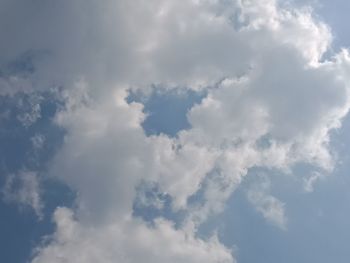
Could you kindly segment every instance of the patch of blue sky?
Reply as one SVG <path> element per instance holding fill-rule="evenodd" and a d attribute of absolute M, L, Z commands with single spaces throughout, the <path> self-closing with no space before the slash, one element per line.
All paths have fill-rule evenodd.
<path fill-rule="evenodd" d="M 313 262 L 325 263 L 334 261 L 342 263 L 347 263 L 350 255 L 348 247 L 350 240 L 350 230 L 348 226 L 350 193 L 348 191 L 350 180 L 344 173 L 337 173 L 325 183 L 320 183 L 312 193 L 307 193 L 301 189 L 299 182 L 281 174 L 274 174 L 273 183 L 271 193 L 287 205 L 285 207 L 288 220 L 287 228 L 285 231 L 267 222 L 248 200 L 246 194 L 252 183 L 257 183 L 253 176 L 249 175 L 231 197 L 223 214 L 209 219 L 200 229 L 203 236 L 207 236 L 216 231 L 220 239 L 226 246 L 232 248 L 239 263 L 262 262 L 308 263 Z"/>
<path fill-rule="evenodd" d="M 57 105 L 56 101 L 47 94 L 37 94 L 33 95 L 21 94 L 11 97 L 6 96 L 0 97 L 0 111 L 1 117 L 0 121 L 1 125 L 0 132 L 0 156 L 2 161 L 1 168 L 2 172 L 12 173 L 24 168 L 41 169 L 52 155 L 57 148 L 61 145 L 63 139 L 64 131 L 59 128 L 52 122 L 52 118 L 55 114 Z M 43 135 L 45 140 L 39 152 L 34 146 L 32 138 L 37 135 Z M 38 98 L 33 103 L 33 96 Z M 35 112 L 32 111 L 34 106 Z M 35 160 L 31 157 L 35 156 Z"/>
<path fill-rule="evenodd" d="M 22 94 L 18 94 L 12 97 L 6 96 L 0 97 L 0 112 L 1 116 L 0 121 L 0 188 L 3 188 L 6 181 L 7 176 L 23 171 L 33 171 L 38 173 L 42 189 L 42 199 L 44 202 L 43 217 L 40 221 L 37 216 L 31 208 L 14 203 L 5 202 L 3 198 L 0 199 L 0 245 L 2 249 L 0 251 L 0 257 L 3 262 L 11 263 L 26 262 L 32 253 L 32 249 L 42 241 L 42 237 L 53 232 L 55 227 L 52 221 L 51 217 L 54 210 L 57 206 L 71 206 L 74 199 L 74 193 L 65 185 L 50 178 L 45 175 L 48 162 L 63 142 L 64 131 L 57 127 L 52 121 L 52 119 L 60 102 L 56 101 L 51 93 L 39 93 L 34 95 Z M 33 138 L 39 135 L 43 136 L 44 140 L 40 147 L 34 145 Z M 30 114 L 27 116 L 29 119 L 31 114 L 37 114 L 35 118 L 26 123 L 25 119 L 18 118 L 26 114 Z M 37 107 L 39 112 L 32 112 L 32 107 Z"/>
<path fill-rule="evenodd" d="M 146 97 L 142 94 L 135 92 L 131 92 L 128 98 L 129 103 L 133 101 L 142 103 L 144 106 L 144 112 L 148 115 L 142 125 L 145 131 L 146 135 L 158 135 L 162 133 L 172 137 L 176 136 L 179 131 L 190 128 L 190 125 L 187 118 L 187 114 L 188 110 L 201 101 L 206 94 L 203 92 L 196 92 L 191 90 L 179 89 L 173 89 L 165 90 L 154 87 L 151 94 Z"/>
<path fill-rule="evenodd" d="M 43 210 L 44 216 L 42 220 L 39 220 L 31 208 L 25 207 L 20 208 L 15 204 L 11 203 L 11 204 L 0 201 L 0 234 L 0 244 L 1 248 L 0 253 L 1 262 L 12 263 L 28 262 L 28 260 L 33 256 L 33 248 L 37 247 L 42 242 L 44 237 L 54 232 L 56 226 L 54 224 L 51 217 L 55 209 L 59 206 L 63 206 L 70 207 L 75 198 L 75 194 L 66 186 L 57 181 L 47 180 L 42 183 L 42 187 L 46 190 L 43 193 L 42 197 L 45 202 L 45 206 Z"/>
<path fill-rule="evenodd" d="M 347 262 L 350 255 L 347 245 L 350 240 L 350 231 L 347 226 L 349 214 L 347 207 L 350 195 L 346 194 L 347 186 L 340 187 L 339 182 L 343 180 L 338 174 L 332 181 L 325 184 L 319 184 L 313 193 L 303 193 L 300 189 L 300 185 L 283 176 L 280 177 L 280 182 L 274 182 L 274 188 L 280 188 L 278 198 L 284 202 L 288 221 L 287 231 L 283 231 L 267 223 L 246 200 L 244 185 L 235 193 L 231 201 L 225 217 L 225 234 L 223 238 L 228 243 L 238 245 L 238 262 L 255 262 L 263 260 L 267 262 L 306 262 L 317 262 L 324 263 L 336 260 L 338 262 Z"/>

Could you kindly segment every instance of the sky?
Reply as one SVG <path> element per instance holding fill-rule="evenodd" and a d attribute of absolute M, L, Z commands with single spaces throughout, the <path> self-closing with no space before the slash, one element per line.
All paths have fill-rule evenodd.
<path fill-rule="evenodd" d="M 136 0 L 132 1 L 122 0 L 0 0 L 0 263 L 88 263 L 93 262 L 148 263 L 245 263 L 260 262 L 273 263 L 348 262 L 350 237 L 349 217 L 350 121 L 350 62 L 349 1 L 343 0 Z"/>

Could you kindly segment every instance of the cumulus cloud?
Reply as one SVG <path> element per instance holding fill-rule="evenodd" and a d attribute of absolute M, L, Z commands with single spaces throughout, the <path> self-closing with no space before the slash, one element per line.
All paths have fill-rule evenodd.
<path fill-rule="evenodd" d="M 227 263 L 232 262 L 231 254 L 229 250 L 219 243 L 215 237 L 205 241 L 195 238 L 189 233 L 175 229 L 171 222 L 163 220 L 159 220 L 153 228 L 147 227 L 144 223 L 128 219 L 99 227 L 85 226 L 74 220 L 72 211 L 64 208 L 58 208 L 55 213 L 54 218 L 57 225 L 57 230 L 52 238 L 51 245 L 47 247 L 38 248 L 39 256 L 34 259 L 32 263 L 51 262 L 55 263 L 62 262 L 107 262 L 153 262 L 186 262 L 184 263 L 214 262 Z"/>
<path fill-rule="evenodd" d="M 55 215 L 56 229 L 50 242 L 39 248 L 32 262 L 107 262 L 120 261 L 133 263 L 148 260 L 152 262 L 234 262 L 233 255 L 214 237 L 205 241 L 196 237 L 197 227 L 211 215 L 224 209 L 226 201 L 252 167 L 276 168 L 287 172 L 296 162 L 306 162 L 328 171 L 332 170 L 335 162 L 328 148 L 330 131 L 339 127 L 349 108 L 349 81 L 350 59 L 347 49 L 325 58 L 332 41 L 331 31 L 326 25 L 313 17 L 311 10 L 282 6 L 275 0 L 223 1 L 218 0 L 84 1 L 44 1 L 5 0 L 0 3 L 0 10 L 6 10 L 8 15 L 0 16 L 0 28 L 12 23 L 13 30 L 0 29 L 4 33 L 0 47 L 3 68 L 29 50 L 36 52 L 31 58 L 33 70 L 24 75 L 12 70 L 5 76 L 0 75 L 1 95 L 28 87 L 28 91 L 62 86 L 63 108 L 55 115 L 55 122 L 66 131 L 64 145 L 50 163 L 50 175 L 59 178 L 77 192 L 76 209 L 57 208 Z M 141 125 L 146 117 L 141 103 L 127 103 L 128 90 L 133 89 L 144 91 L 150 88 L 154 83 L 166 89 L 186 88 L 206 91 L 206 96 L 202 101 L 190 109 L 187 115 L 191 128 L 180 132 L 173 139 L 163 135 L 147 137 Z M 145 181 L 156 185 L 159 190 L 170 197 L 173 210 L 182 212 L 187 216 L 178 228 L 165 219 L 159 219 L 152 228 L 141 220 L 133 218 L 133 203 L 137 195 L 137 187 Z M 250 198 L 266 218 L 283 227 L 285 223 L 283 204 L 265 192 L 256 191 L 250 194 Z M 189 204 L 189 199 L 196 195 L 202 197 L 196 204 Z"/>

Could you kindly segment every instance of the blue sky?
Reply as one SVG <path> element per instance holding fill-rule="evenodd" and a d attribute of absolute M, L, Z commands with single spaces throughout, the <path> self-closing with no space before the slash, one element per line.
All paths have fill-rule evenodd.
<path fill-rule="evenodd" d="M 0 261 L 9 263 L 152 262 L 216 263 L 287 262 L 348 262 L 350 235 L 349 222 L 350 180 L 348 173 L 350 162 L 349 143 L 350 118 L 347 114 L 350 107 L 350 54 L 340 49 L 350 47 L 348 20 L 349 2 L 344 0 L 328 1 L 324 0 L 262 1 L 148 1 L 66 1 L 61 3 L 15 0 L 0 0 L 0 32 L 4 40 L 0 48 Z"/>

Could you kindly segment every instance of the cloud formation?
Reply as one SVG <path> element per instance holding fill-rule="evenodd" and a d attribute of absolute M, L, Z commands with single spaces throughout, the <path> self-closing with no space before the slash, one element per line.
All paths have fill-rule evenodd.
<path fill-rule="evenodd" d="M 196 238 L 181 230 L 175 230 L 173 225 L 169 221 L 158 220 L 153 228 L 149 227 L 142 222 L 125 220 L 121 222 L 95 227 L 87 227 L 82 225 L 74 220 L 72 211 L 64 208 L 58 208 L 55 213 L 54 217 L 57 224 L 57 229 L 54 235 L 54 239 L 49 246 L 39 251 L 40 256 L 33 260 L 34 263 L 49 262 L 55 263 L 68 261 L 71 262 L 85 262 L 87 263 L 99 261 L 104 262 L 114 262 L 117 260 L 121 262 L 183 262 L 187 263 L 212 262 L 219 262 L 224 263 L 232 262 L 230 251 L 218 242 L 218 240 L 214 237 L 209 240 L 205 241 Z"/>
<path fill-rule="evenodd" d="M 249 201 L 256 209 L 267 221 L 276 226 L 284 230 L 288 229 L 287 228 L 287 219 L 285 211 L 285 204 L 278 199 L 270 193 L 270 187 L 271 183 L 266 176 L 261 176 L 261 180 L 253 185 L 247 192 L 247 196 Z"/>
<path fill-rule="evenodd" d="M 43 203 L 41 199 L 40 186 L 39 178 L 35 172 L 22 171 L 17 174 L 12 174 L 7 176 L 5 184 L 2 190 L 2 197 L 5 202 L 16 203 L 20 205 L 20 207 L 24 208 L 28 207 L 32 208 L 40 220 L 43 216 L 42 211 L 43 207 Z"/>
<path fill-rule="evenodd" d="M 217 263 L 236 262 L 230 250 L 224 247 L 215 236 L 202 240 L 197 235 L 198 226 L 210 216 L 223 210 L 227 200 L 252 167 L 274 168 L 287 171 L 297 162 L 305 162 L 328 171 L 332 171 L 334 160 L 328 148 L 330 131 L 339 127 L 349 108 L 349 82 L 350 58 L 347 50 L 328 56 L 332 38 L 330 29 L 323 23 L 314 18 L 311 10 L 283 6 L 274 0 L 224 1 L 219 0 L 151 1 L 43 1 L 4 0 L 0 6 L 8 15 L 0 16 L 0 26 L 13 25 L 13 30 L 0 30 L 6 32 L 0 45 L 0 55 L 5 69 L 26 52 L 35 51 L 30 59 L 34 69 L 23 75 L 12 69 L 0 77 L 1 93 L 9 96 L 17 91 L 29 92 L 62 86 L 61 99 L 65 105 L 55 116 L 55 122 L 67 132 L 63 146 L 51 162 L 50 175 L 60 179 L 77 192 L 76 209 L 57 208 L 54 217 L 57 228 L 50 241 L 37 249 L 33 262 L 161 262 L 204 262 Z M 201 102 L 190 109 L 187 116 L 191 129 L 180 131 L 174 139 L 164 135 L 146 136 L 141 124 L 146 118 L 142 103 L 127 103 L 128 91 L 132 89 L 146 93 L 154 83 L 166 89 L 186 88 L 205 91 L 207 95 Z M 177 226 L 169 220 L 159 217 L 152 226 L 133 216 L 133 206 L 139 185 L 144 181 L 156 184 L 159 190 L 170 197 L 173 211 L 185 213 L 185 219 Z M 267 218 L 284 227 L 283 205 L 271 197 L 252 194 L 250 199 L 258 202 L 258 208 Z M 189 199 L 197 195 L 200 200 L 190 204 Z"/>

